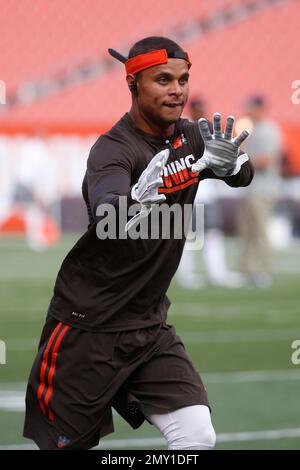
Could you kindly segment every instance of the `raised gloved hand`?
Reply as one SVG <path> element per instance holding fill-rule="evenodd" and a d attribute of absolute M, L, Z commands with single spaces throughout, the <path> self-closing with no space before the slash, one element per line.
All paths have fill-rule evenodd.
<path fill-rule="evenodd" d="M 234 123 L 234 116 L 228 116 L 224 134 L 222 133 L 221 126 L 221 117 L 220 113 L 215 113 L 213 123 L 213 135 L 210 131 L 207 120 L 202 118 L 198 121 L 200 132 L 205 145 L 205 149 L 202 157 L 196 161 L 196 163 L 192 165 L 192 172 L 200 172 L 207 168 L 212 170 L 216 176 L 223 177 L 234 175 L 238 173 L 242 164 L 249 159 L 248 155 L 246 154 L 239 155 L 239 148 L 243 141 L 249 136 L 250 132 L 247 130 L 243 130 L 236 138 L 232 138 L 232 135 Z"/>
<path fill-rule="evenodd" d="M 127 231 L 142 218 L 148 216 L 152 209 L 152 205 L 166 200 L 166 196 L 163 194 L 158 194 L 158 188 L 163 183 L 163 179 L 161 177 L 161 172 L 167 161 L 169 156 L 169 150 L 165 149 L 155 155 L 140 176 L 138 182 L 132 187 L 131 194 L 132 199 L 140 203 L 141 203 L 141 211 L 129 220 L 124 228 Z"/>

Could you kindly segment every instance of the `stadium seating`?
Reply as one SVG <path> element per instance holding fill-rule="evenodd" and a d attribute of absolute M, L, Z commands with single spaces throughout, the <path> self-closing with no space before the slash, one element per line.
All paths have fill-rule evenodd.
<path fill-rule="evenodd" d="M 124 71 L 121 64 L 117 64 L 85 79 L 71 81 L 85 66 L 108 60 L 107 47 L 113 47 L 126 53 L 130 44 L 147 35 L 166 35 L 178 39 L 189 52 L 193 62 L 191 82 L 191 92 L 201 94 L 208 103 L 210 112 L 218 110 L 224 113 L 241 114 L 241 102 L 249 93 L 260 93 L 265 95 L 270 104 L 270 115 L 281 123 L 286 131 L 287 145 L 296 160 L 296 168 L 300 167 L 300 149 L 297 140 L 291 138 L 290 126 L 299 126 L 299 107 L 291 102 L 292 82 L 300 76 L 297 68 L 300 3 L 293 1 L 266 3 L 266 7 L 251 10 L 241 9 L 239 15 L 230 20 L 230 15 L 236 8 L 250 3 L 239 0 L 220 0 L 216 2 L 189 0 L 184 3 L 184 10 L 180 1 L 164 2 L 150 0 L 125 2 L 118 0 L 103 3 L 97 0 L 63 2 L 59 0 L 40 2 L 11 0 L 2 4 L 0 14 L 0 23 L 2 43 L 1 80 L 6 81 L 8 104 L 0 107 L 0 128 L 2 132 L 32 132 L 40 131 L 66 133 L 98 133 L 107 128 L 127 110 L 130 104 L 130 97 L 124 81 Z M 60 86 L 39 99 L 16 102 L 14 106 L 9 106 L 9 97 L 20 93 L 24 84 L 32 82 L 43 83 L 55 80 Z M 210 22 L 210 28 L 204 27 Z"/>

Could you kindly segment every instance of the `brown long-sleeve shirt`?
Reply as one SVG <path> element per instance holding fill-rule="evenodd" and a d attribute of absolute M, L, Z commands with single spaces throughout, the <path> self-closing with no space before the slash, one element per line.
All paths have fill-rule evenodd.
<path fill-rule="evenodd" d="M 210 178 L 223 179 L 231 187 L 247 186 L 251 182 L 253 175 L 253 167 L 249 161 L 245 162 L 236 176 L 217 178 L 211 170 L 205 170 L 199 174 L 192 172 L 191 165 L 203 155 L 204 145 L 197 124 L 181 118 L 177 123 L 174 135 L 168 139 L 154 137 L 136 128 L 129 114 L 125 114 L 113 128 L 98 139 L 91 149 L 87 164 L 87 170 L 83 183 L 83 196 L 86 203 L 90 221 L 89 228 L 67 255 L 58 274 L 49 310 L 50 315 L 64 322 L 83 329 L 95 331 L 112 331 L 136 329 L 154 325 L 165 320 L 170 303 L 166 293 L 178 266 L 186 238 L 131 239 L 113 238 L 99 239 L 97 235 L 97 224 L 101 219 L 96 214 L 98 206 L 105 203 L 114 205 L 119 216 L 120 212 L 119 196 L 123 196 L 128 205 L 133 204 L 130 194 L 132 187 L 155 154 L 166 148 L 170 148 L 170 155 L 163 172 L 163 183 L 159 189 L 160 193 L 165 194 L 167 204 L 192 204 L 200 181 Z"/>

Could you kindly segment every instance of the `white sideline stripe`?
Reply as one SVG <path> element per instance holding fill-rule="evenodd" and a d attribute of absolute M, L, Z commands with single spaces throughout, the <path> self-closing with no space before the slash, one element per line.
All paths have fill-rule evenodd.
<path fill-rule="evenodd" d="M 11 411 L 24 411 L 25 409 L 25 392 L 21 391 L 5 390 L 7 391 L 0 391 L 0 410 Z"/>
<path fill-rule="evenodd" d="M 170 308 L 168 313 L 168 317 L 180 316 L 181 318 L 190 317 L 200 319 L 204 317 L 209 317 L 214 319 L 223 318 L 227 319 L 257 315 L 261 318 L 273 318 L 278 315 L 278 319 L 281 319 L 281 323 L 285 322 L 288 318 L 293 318 L 298 313 L 299 299 L 284 299 L 284 305 L 294 308 L 295 312 L 286 312 L 282 317 L 282 304 L 278 305 L 274 304 L 274 299 L 259 299 L 259 304 L 262 305 L 261 311 L 257 312 L 257 299 L 245 298 L 247 299 L 239 298 L 239 307 L 231 305 L 213 305 L 208 301 L 204 302 L 197 300 L 194 302 L 174 302 Z M 15 315 L 17 310 L 22 315 L 26 314 L 26 321 L 35 321 L 44 322 L 45 316 L 41 316 L 41 312 L 45 311 L 45 305 L 42 306 L 29 309 L 22 307 L 17 307 L 12 311 L 6 312 L 8 316 L 7 319 L 9 323 L 18 322 L 20 317 Z"/>
<path fill-rule="evenodd" d="M 269 297 L 267 298 L 259 298 L 258 300 L 256 296 L 250 296 L 250 293 L 254 293 L 251 291 L 249 291 L 249 296 L 239 298 L 240 305 L 238 307 L 234 307 L 233 305 L 228 306 L 229 309 L 233 308 L 238 308 L 241 313 L 243 312 L 243 308 L 249 309 L 252 308 L 257 308 L 257 303 L 264 304 L 264 305 L 269 304 L 274 307 L 276 307 L 276 303 L 274 306 L 274 298 Z M 173 301 L 170 307 L 170 312 L 174 309 L 186 309 L 186 308 L 198 306 L 198 308 L 207 308 L 211 310 L 218 308 L 218 307 L 223 308 L 223 306 L 216 305 L 212 305 L 212 304 L 209 298 L 204 301 L 200 299 L 195 299 L 195 301 Z M 295 298 L 284 299 L 284 305 L 299 305 L 299 299 L 294 297 Z M 223 292 L 215 295 L 213 301 L 220 300 L 224 302 Z"/>
<path fill-rule="evenodd" d="M 217 436 L 217 442 L 230 442 L 264 440 L 268 440 L 285 438 L 289 438 L 300 437 L 300 428 L 294 428 L 290 429 L 270 430 L 248 432 L 232 433 L 222 433 Z"/>
<path fill-rule="evenodd" d="M 201 344 L 222 343 L 241 342 L 248 341 L 248 342 L 255 341 L 271 341 L 291 339 L 295 339 L 300 338 L 300 334 L 295 338 L 295 329 L 288 328 L 286 329 L 266 329 L 230 330 L 221 330 L 201 332 L 179 332 L 179 335 L 189 344 Z"/>
<path fill-rule="evenodd" d="M 285 438 L 286 439 L 300 437 L 300 428 L 293 428 L 289 429 L 268 430 L 233 433 L 223 433 L 217 434 L 217 443 L 232 442 L 263 441 L 261 440 L 273 440 Z M 123 448 L 130 449 L 138 449 L 151 448 L 154 446 L 165 446 L 165 440 L 162 438 L 144 438 L 140 439 L 127 439 L 103 440 L 101 444 L 93 449 L 102 450 Z M 16 444 L 12 445 L 0 445 L 0 450 L 32 450 L 38 448 L 33 444 Z"/>
<path fill-rule="evenodd" d="M 209 317 L 215 319 L 228 319 L 241 318 L 255 315 L 256 317 L 259 313 L 260 318 L 272 318 L 279 315 L 282 323 L 288 319 L 286 318 L 293 318 L 294 314 L 293 313 L 288 313 L 282 316 L 282 305 L 274 306 L 274 300 L 264 299 L 260 299 L 259 302 L 265 304 L 261 306 L 261 310 L 258 312 L 257 307 L 257 303 L 253 303 L 251 304 L 248 298 L 246 304 L 241 303 L 241 305 L 237 307 L 231 306 L 224 306 L 214 305 L 206 303 L 196 302 L 179 303 L 173 304 L 168 313 L 168 317 L 173 317 L 180 316 L 181 319 L 190 317 L 198 319 Z M 290 307 L 293 307 L 298 314 L 299 300 L 290 299 L 288 302 Z"/>
<path fill-rule="evenodd" d="M 176 316 L 180 315 L 183 318 L 187 316 L 198 318 L 206 317 L 221 318 L 225 317 L 228 318 L 240 316 L 244 317 L 248 315 L 259 314 L 260 319 L 270 315 L 275 315 L 279 314 L 282 319 L 282 304 L 277 305 L 272 298 L 261 298 L 259 299 L 249 296 L 245 298 L 239 298 L 239 306 L 229 305 L 212 305 L 209 300 L 203 301 L 198 299 L 194 301 L 187 302 L 183 301 L 173 302 L 167 316 Z M 6 312 L 8 322 L 19 322 L 19 315 L 16 316 L 16 311 L 24 316 L 26 313 L 26 321 L 36 321 L 43 322 L 46 316 L 45 309 L 45 304 L 40 306 L 35 304 L 33 308 L 27 308 L 23 306 L 16 306 L 11 310 Z M 298 313 L 299 299 L 297 298 L 284 299 L 284 307 L 288 306 L 294 308 L 296 313 Z M 289 314 L 286 310 L 282 320 L 293 317 L 293 313 Z M 223 295 L 223 291 L 215 295 L 214 300 Z M 257 301 L 262 306 L 260 312 L 257 311 Z"/>
<path fill-rule="evenodd" d="M 200 344 L 223 343 L 251 341 L 279 341 L 288 339 L 292 339 L 292 340 L 300 338 L 300 332 L 297 337 L 295 333 L 295 328 L 273 329 L 266 329 L 231 330 L 218 330 L 201 332 L 178 332 L 179 336 L 181 336 L 183 340 L 189 344 Z M 20 351 L 37 349 L 38 341 L 36 338 L 27 338 L 25 339 L 11 339 L 6 341 L 7 349 L 11 351 Z"/>
<path fill-rule="evenodd" d="M 282 370 L 272 370 L 250 371 L 224 372 L 226 373 L 207 373 L 201 374 L 205 383 L 208 384 L 235 383 L 241 383 L 262 382 L 283 381 L 290 380 L 295 381 L 300 380 L 300 367 L 299 370 L 294 369 Z"/>
<path fill-rule="evenodd" d="M 271 430 L 247 432 L 233 433 L 223 433 L 217 434 L 217 443 L 228 442 L 241 442 L 245 441 L 268 440 L 284 438 L 292 438 L 300 436 L 300 428 L 296 428 L 290 429 Z M 162 438 L 145 438 L 143 439 L 123 439 L 102 441 L 102 445 L 97 446 L 96 449 L 102 450 L 104 446 L 108 449 L 115 449 L 119 447 L 143 448 L 143 446 L 156 445 L 165 445 L 165 440 Z"/>
<path fill-rule="evenodd" d="M 217 373 L 207 373 L 201 374 L 206 385 L 211 384 L 238 383 L 265 382 L 288 381 L 286 380 L 295 381 L 300 381 L 300 370 L 289 369 L 291 370 L 244 371 Z M 20 390 L 21 385 L 18 390 L 14 390 L 13 387 L 18 385 L 12 383 L 6 384 L 6 388 L 10 387 L 10 389 L 0 391 L 0 410 L 7 411 L 24 411 L 25 407 L 25 392 L 24 390 L 26 385 L 22 383 L 23 390 Z"/>

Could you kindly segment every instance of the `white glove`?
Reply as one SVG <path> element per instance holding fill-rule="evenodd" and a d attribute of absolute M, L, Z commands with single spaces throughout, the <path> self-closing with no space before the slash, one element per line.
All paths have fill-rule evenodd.
<path fill-rule="evenodd" d="M 169 156 L 169 149 L 165 149 L 154 156 L 140 176 L 138 182 L 132 187 L 131 194 L 132 199 L 140 203 L 141 203 L 141 211 L 128 221 L 125 227 L 125 231 L 127 231 L 140 219 L 148 216 L 152 209 L 152 204 L 162 202 L 166 200 L 166 196 L 163 194 L 158 194 L 158 187 L 163 183 L 163 179 L 161 177 L 161 172 L 167 161 Z"/>
<path fill-rule="evenodd" d="M 243 154 L 239 156 L 239 148 L 242 143 L 251 133 L 247 130 L 243 130 L 236 138 L 232 138 L 232 135 L 234 123 L 234 116 L 228 116 L 224 135 L 221 129 L 221 117 L 220 113 L 215 113 L 213 123 L 213 135 L 210 131 L 207 120 L 202 118 L 198 121 L 200 132 L 205 145 L 205 149 L 203 155 L 192 167 L 192 172 L 200 172 L 207 168 L 211 169 L 215 174 L 217 176 L 222 177 L 234 175 L 238 173 L 242 164 L 249 159 L 248 154 Z"/>

